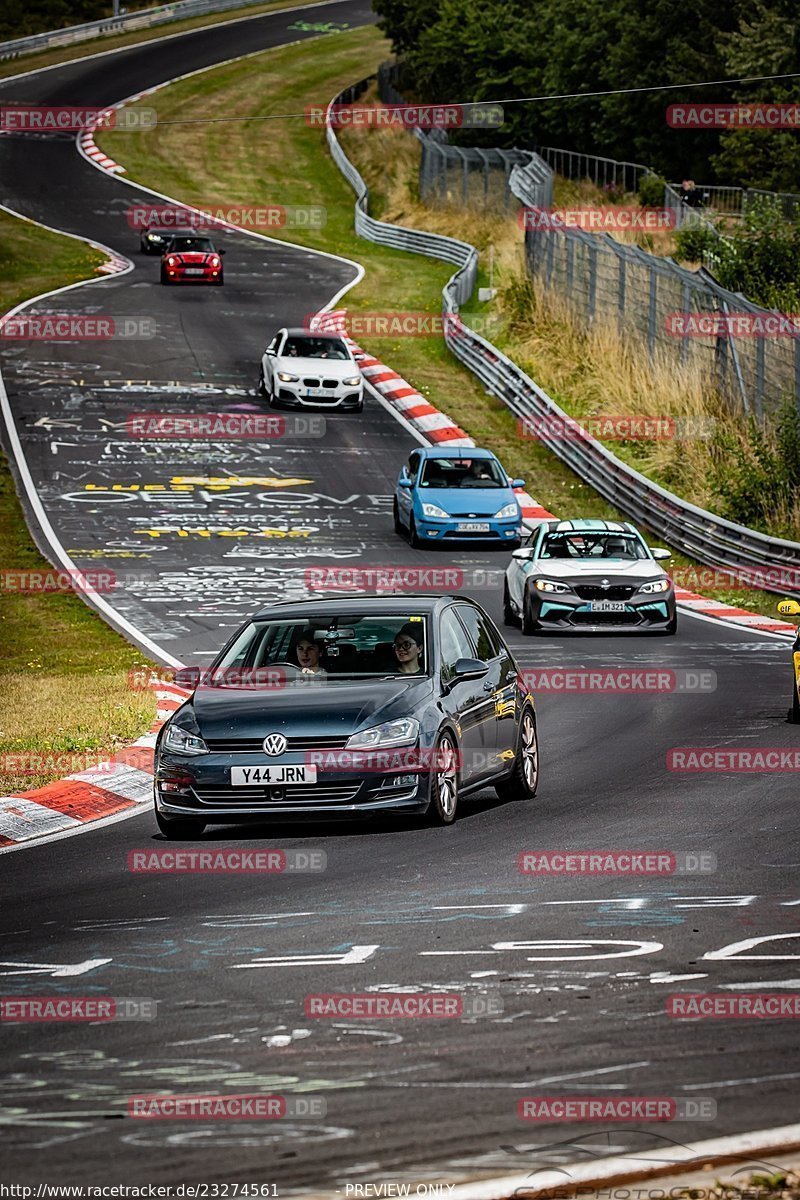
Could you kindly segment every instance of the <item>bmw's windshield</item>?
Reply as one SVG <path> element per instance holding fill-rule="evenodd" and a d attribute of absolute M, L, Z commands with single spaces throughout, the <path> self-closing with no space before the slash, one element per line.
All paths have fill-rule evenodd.
<path fill-rule="evenodd" d="M 348 359 L 349 355 L 345 344 L 338 338 L 288 337 L 281 352 L 281 356 L 308 358 L 314 358 L 343 361 Z"/>
<path fill-rule="evenodd" d="M 443 488 L 503 488 L 509 485 L 499 465 L 495 460 L 487 458 L 464 459 L 442 458 L 429 458 L 425 461 L 420 482 L 420 487 Z"/>
<path fill-rule="evenodd" d="M 639 538 L 635 535 L 610 531 L 596 532 L 561 532 L 551 533 L 545 536 L 539 557 L 547 559 L 564 559 L 583 560 L 606 559 L 643 560 L 648 558 L 647 551 Z"/>
<path fill-rule="evenodd" d="M 212 686 L 277 687 L 285 684 L 428 675 L 429 653 L 426 618 L 412 610 L 377 616 L 366 616 L 356 611 L 343 616 L 305 619 L 301 616 L 283 620 L 255 620 L 245 627 L 202 682 Z"/>

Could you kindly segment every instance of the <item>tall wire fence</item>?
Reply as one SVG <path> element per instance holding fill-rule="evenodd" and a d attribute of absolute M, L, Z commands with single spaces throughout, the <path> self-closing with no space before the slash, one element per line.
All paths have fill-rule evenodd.
<path fill-rule="evenodd" d="M 587 325 L 611 324 L 623 338 L 643 348 L 651 358 L 699 368 L 717 388 L 733 410 L 760 419 L 776 411 L 787 396 L 800 406 L 800 323 L 759 306 L 722 287 L 706 269 L 688 270 L 674 261 L 619 242 L 606 233 L 591 233 L 579 228 L 534 222 L 525 232 L 525 260 L 529 274 L 548 291 L 564 299 Z M 635 193 L 644 174 L 653 174 L 647 166 L 547 147 L 534 151 L 453 147 L 444 131 L 417 132 L 422 148 L 419 178 L 420 194 L 426 201 L 512 214 L 522 205 L 546 208 L 552 205 L 555 172 L 574 180 L 589 178 L 596 184 Z M 664 204 L 678 209 L 676 224 L 709 223 L 704 210 L 688 209 L 673 186 L 667 184 Z M 380 97 L 387 103 L 405 102 L 396 85 L 396 64 L 383 64 L 378 75 Z M 745 204 L 745 194 L 780 194 L 733 188 L 717 190 L 730 211 Z"/>

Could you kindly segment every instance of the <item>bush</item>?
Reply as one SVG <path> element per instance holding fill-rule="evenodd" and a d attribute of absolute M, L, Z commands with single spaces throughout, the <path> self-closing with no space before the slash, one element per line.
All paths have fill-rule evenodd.
<path fill-rule="evenodd" d="M 712 448 L 715 460 L 715 468 L 712 483 L 721 503 L 721 515 L 746 526 L 772 531 L 783 515 L 792 508 L 800 482 L 800 416 L 793 398 L 787 398 L 779 410 L 774 424 L 762 425 L 752 418 L 747 423 L 746 436 L 739 436 L 729 428 L 717 434 Z"/>
<path fill-rule="evenodd" d="M 639 181 L 638 196 L 640 204 L 647 207 L 663 207 L 666 182 L 662 177 L 652 173 L 645 173 Z"/>
<path fill-rule="evenodd" d="M 689 262 L 704 262 L 710 259 L 716 261 L 715 256 L 719 249 L 719 237 L 707 225 L 697 225 L 684 227 L 677 232 L 676 236 L 677 258 Z"/>

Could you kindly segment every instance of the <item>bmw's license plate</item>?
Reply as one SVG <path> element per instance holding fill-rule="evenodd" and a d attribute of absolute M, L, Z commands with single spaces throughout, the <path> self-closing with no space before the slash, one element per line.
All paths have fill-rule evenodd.
<path fill-rule="evenodd" d="M 185 268 L 183 272 L 187 275 L 199 276 L 204 274 L 203 268 Z"/>
<path fill-rule="evenodd" d="M 590 609 L 593 612 L 623 612 L 626 608 L 625 601 L 599 600 L 591 602 Z"/>
<path fill-rule="evenodd" d="M 307 390 L 307 395 L 312 396 L 320 396 L 327 397 L 335 395 L 335 389 L 331 389 L 319 387 L 309 387 Z"/>
<path fill-rule="evenodd" d="M 457 525 L 457 532 L 474 533 L 488 533 L 490 530 L 490 523 L 468 522 L 459 522 Z"/>
<path fill-rule="evenodd" d="M 259 765 L 247 767 L 231 767 L 231 786 L 288 786 L 294 784 L 315 784 L 317 780 L 317 765 L 285 765 L 281 766 L 269 765 Z"/>

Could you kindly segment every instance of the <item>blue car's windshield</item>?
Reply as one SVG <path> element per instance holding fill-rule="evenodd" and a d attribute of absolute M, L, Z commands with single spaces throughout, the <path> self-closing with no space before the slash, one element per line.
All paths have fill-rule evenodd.
<path fill-rule="evenodd" d="M 508 483 L 499 465 L 495 460 L 487 458 L 462 459 L 446 458 L 426 458 L 420 480 L 420 487 L 445 488 L 506 488 Z"/>
<path fill-rule="evenodd" d="M 301 616 L 282 620 L 255 620 L 243 629 L 203 682 L 213 686 L 270 686 L 271 668 L 276 679 L 284 679 L 289 684 L 296 682 L 325 682 L 338 679 L 375 679 L 390 676 L 425 675 L 429 673 L 429 655 L 426 617 L 409 610 L 377 616 L 367 616 L 356 610 L 340 617 Z"/>

